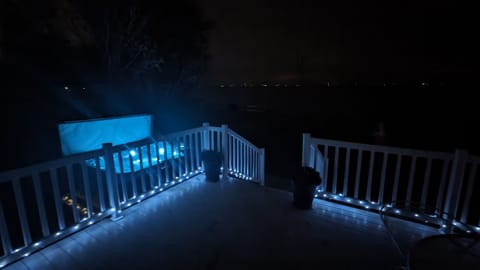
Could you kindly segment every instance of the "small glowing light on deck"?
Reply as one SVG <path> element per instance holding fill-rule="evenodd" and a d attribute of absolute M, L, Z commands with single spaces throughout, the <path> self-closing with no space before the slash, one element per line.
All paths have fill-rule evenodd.
<path fill-rule="evenodd" d="M 318 197 L 318 194 L 315 194 L 314 197 Z"/>
<path fill-rule="evenodd" d="M 334 195 L 333 197 L 334 199 L 338 199 L 338 196 Z"/>
<path fill-rule="evenodd" d="M 351 202 L 351 199 L 348 199 L 345 201 L 350 202 Z"/>
<path fill-rule="evenodd" d="M 174 185 L 176 182 L 177 181 L 172 181 L 172 185 Z"/>
<path fill-rule="evenodd" d="M 441 225 L 442 228 L 446 228 L 447 226 L 444 224 Z"/>
<path fill-rule="evenodd" d="M 341 194 L 340 192 L 339 196 L 343 196 L 342 192 Z"/>
<path fill-rule="evenodd" d="M 164 186 L 168 186 L 168 182 L 164 184 Z"/>
<path fill-rule="evenodd" d="M 367 209 L 371 208 L 367 205 L 367 206 L 364 207 Z"/>
<path fill-rule="evenodd" d="M 94 222 L 93 221 L 89 221 L 88 224 L 88 225 L 92 225 Z"/>
<path fill-rule="evenodd" d="M 57 232 L 56 234 L 55 232 L 55 236 L 57 236 L 61 235 L 61 232 Z"/>
<path fill-rule="evenodd" d="M 173 151 L 173 156 L 177 156 L 178 154 L 178 152 L 177 151 Z"/>
<path fill-rule="evenodd" d="M 142 199 L 146 196 L 142 194 L 140 197 Z"/>
<path fill-rule="evenodd" d="M 100 212 L 99 214 L 98 212 L 98 216 L 102 216 L 104 214 Z"/>
<path fill-rule="evenodd" d="M 151 195 L 155 193 L 154 192 L 153 190 L 151 191 L 150 192 Z"/>
<path fill-rule="evenodd" d="M 79 225 L 77 225 L 73 227 L 75 230 L 79 229 Z"/>
<path fill-rule="evenodd" d="M 30 254 L 31 253 L 26 253 L 21 257 L 28 257 Z"/>
<path fill-rule="evenodd" d="M 165 151 L 165 149 L 164 148 L 160 148 L 159 150 L 159 154 L 162 155 L 164 155 Z"/>
<path fill-rule="evenodd" d="M 155 189 L 158 189 L 160 187 L 158 186 L 154 186 Z"/>
<path fill-rule="evenodd" d="M 160 191 L 163 191 L 163 188 L 160 188 Z"/>
<path fill-rule="evenodd" d="M 138 198 L 137 203 L 140 203 L 141 201 L 141 199 L 139 199 Z"/>
<path fill-rule="evenodd" d="M 458 224 L 458 223 L 454 221 L 453 224 L 453 225 L 457 226 Z"/>
<path fill-rule="evenodd" d="M 136 154 L 137 154 L 135 150 L 130 150 L 130 152 L 129 152 L 132 157 L 136 156 Z"/>
<path fill-rule="evenodd" d="M 20 251 L 21 249 L 22 248 L 18 248 L 16 249 L 11 253 L 16 253 Z"/>
<path fill-rule="evenodd" d="M 66 90 L 69 90 L 69 87 L 68 86 L 64 86 L 65 91 Z"/>
<path fill-rule="evenodd" d="M 323 194 L 323 197 L 327 197 L 327 194 Z"/>
<path fill-rule="evenodd" d="M 395 210 L 396 215 L 397 214 L 400 214 L 400 210 L 396 209 L 398 210 Z"/>
<path fill-rule="evenodd" d="M 468 233 L 468 234 L 472 232 L 469 230 L 467 230 L 466 233 Z"/>
<path fill-rule="evenodd" d="M 415 213 L 414 215 L 415 217 L 419 217 L 419 214 Z"/>
<path fill-rule="evenodd" d="M 127 207 L 129 207 L 133 204 L 129 203 L 128 202 Z"/>
<path fill-rule="evenodd" d="M 0 268 L 3 268 L 6 264 L 7 263 L 0 263 Z"/>
<path fill-rule="evenodd" d="M 188 173 L 191 175 L 193 175 L 193 172 Z"/>
<path fill-rule="evenodd" d="M 364 201 L 361 201 L 358 203 L 363 204 L 364 204 Z"/>
<path fill-rule="evenodd" d="M 123 210 L 118 210 L 117 213 L 121 213 L 122 211 Z"/>
<path fill-rule="evenodd" d="M 480 227 L 476 227 L 475 229 L 476 231 L 480 231 Z"/>
<path fill-rule="evenodd" d="M 39 242 L 37 242 L 33 244 L 34 247 L 38 247 L 41 243 Z"/>
<path fill-rule="evenodd" d="M 175 176 L 175 179 L 179 179 L 178 175 L 176 178 Z"/>

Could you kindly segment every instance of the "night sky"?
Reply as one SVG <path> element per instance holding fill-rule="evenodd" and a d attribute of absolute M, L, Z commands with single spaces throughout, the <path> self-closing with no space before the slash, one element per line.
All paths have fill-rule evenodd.
<path fill-rule="evenodd" d="M 383 120 L 390 135 L 398 138 L 393 145 L 450 151 L 454 146 L 472 149 L 477 137 L 475 124 L 476 106 L 471 89 L 475 88 L 478 75 L 475 8 L 457 1 L 320 1 L 308 0 L 286 1 L 246 0 L 242 1 L 190 0 L 161 3 L 157 1 L 107 1 L 100 5 L 95 1 L 50 0 L 43 3 L 31 0 L 0 1 L 0 66 L 2 86 L 2 115 L 9 131 L 3 135 L 8 142 L 18 137 L 14 144 L 6 144 L 7 153 L 19 153 L 18 164 L 30 163 L 59 156 L 59 151 L 46 151 L 53 146 L 42 143 L 57 135 L 56 125 L 63 121 L 139 113 L 157 114 L 157 126 L 161 131 L 190 127 L 206 120 L 227 123 L 250 131 L 252 126 L 270 131 L 290 124 L 296 135 L 317 129 L 322 137 L 369 142 L 370 130 Z M 132 55 L 145 55 L 135 53 L 135 46 L 125 49 L 120 41 L 127 26 L 130 10 L 137 5 L 140 10 L 136 19 L 149 18 L 150 22 L 144 33 L 135 37 L 139 44 L 147 44 L 149 55 L 129 67 Z M 218 92 L 218 85 L 249 83 L 258 87 L 262 82 L 313 85 L 303 94 L 295 89 L 279 90 L 273 87 L 265 90 L 238 88 Z M 249 103 L 270 109 L 263 116 L 270 127 L 261 122 L 253 123 L 238 111 Z M 370 83 L 380 84 L 413 82 L 416 87 L 369 89 Z M 116 40 L 106 44 L 105 20 L 113 26 Z M 324 90 L 325 82 L 345 83 L 351 88 Z M 198 77 L 208 84 L 202 89 L 186 89 L 197 83 Z M 437 86 L 449 82 L 446 88 L 422 87 L 422 82 Z M 290 122 L 278 121 L 278 127 L 273 127 L 271 119 L 283 119 L 288 116 Z M 110 4 L 121 11 L 115 19 Z M 366 87 L 357 89 L 352 82 L 365 83 Z M 106 57 L 106 52 L 120 52 L 112 57 Z M 269 142 L 266 135 L 257 142 Z M 160 67 L 152 68 L 151 63 L 158 63 Z M 437 138 L 435 145 L 431 143 L 433 137 Z M 20 142 L 29 141 L 31 146 Z"/>
<path fill-rule="evenodd" d="M 293 1 L 264 1 L 252 0 L 240 1 L 198 0 L 205 9 L 207 15 L 215 24 L 210 36 L 210 49 L 211 55 L 210 78 L 214 81 L 258 81 L 279 80 L 283 81 L 302 80 L 312 80 L 316 81 L 335 80 L 399 81 L 410 80 L 437 80 L 446 76 L 458 76 L 469 77 L 476 65 L 472 55 L 476 52 L 474 13 L 471 7 L 457 1 L 311 1 L 307 0 Z"/>

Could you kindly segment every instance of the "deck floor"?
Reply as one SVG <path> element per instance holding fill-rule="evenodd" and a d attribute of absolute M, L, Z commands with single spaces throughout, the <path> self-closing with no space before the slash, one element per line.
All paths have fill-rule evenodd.
<path fill-rule="evenodd" d="M 313 209 L 308 211 L 296 210 L 291 204 L 292 195 L 284 191 L 263 187 L 253 183 L 231 179 L 217 183 L 204 182 L 204 176 L 200 175 L 125 210 L 123 219 L 113 221 L 106 219 L 4 268 L 8 270 L 19 269 L 199 269 L 380 269 L 397 269 L 402 263 L 401 256 L 384 226 L 378 214 L 320 200 L 315 200 Z M 413 241 L 437 232 L 433 229 L 419 225 L 409 226 L 407 221 L 396 228 L 399 238 Z"/>

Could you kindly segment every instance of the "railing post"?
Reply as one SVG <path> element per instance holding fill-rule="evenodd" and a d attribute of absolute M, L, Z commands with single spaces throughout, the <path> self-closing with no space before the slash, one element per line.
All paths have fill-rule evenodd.
<path fill-rule="evenodd" d="M 305 167 L 309 166 L 310 162 L 310 146 L 311 134 L 309 133 L 303 133 L 302 139 L 303 137 L 302 148 L 302 166 Z"/>
<path fill-rule="evenodd" d="M 227 179 L 228 173 L 228 166 L 229 162 L 228 160 L 229 156 L 228 149 L 228 125 L 225 124 L 221 126 L 222 130 L 222 145 L 223 165 L 222 177 L 223 179 Z"/>
<path fill-rule="evenodd" d="M 259 160 L 260 172 L 259 179 L 260 185 L 264 186 L 265 184 L 265 150 L 266 149 L 262 148 L 260 150 Z"/>
<path fill-rule="evenodd" d="M 112 143 L 104 143 L 103 148 L 105 164 L 105 168 L 106 178 L 107 183 L 110 208 L 113 209 L 112 216 L 112 220 L 117 220 L 123 217 L 121 214 L 121 211 L 119 197 L 119 193 L 117 179 L 115 172 L 115 167 L 113 157 Z"/>
<path fill-rule="evenodd" d="M 210 135 L 209 128 L 210 124 L 208 122 L 204 122 L 202 125 L 203 129 L 204 127 L 202 134 L 201 151 L 210 150 Z"/>
<path fill-rule="evenodd" d="M 450 176 L 447 190 L 447 194 L 445 200 L 444 211 L 444 215 L 446 215 L 447 222 L 445 230 L 447 233 L 451 233 L 453 229 L 453 222 L 455 218 L 459 202 L 460 192 L 461 192 L 464 175 L 465 171 L 465 167 L 468 156 L 468 152 L 464 150 L 456 149 L 455 152 L 452 166 L 452 170 Z"/>

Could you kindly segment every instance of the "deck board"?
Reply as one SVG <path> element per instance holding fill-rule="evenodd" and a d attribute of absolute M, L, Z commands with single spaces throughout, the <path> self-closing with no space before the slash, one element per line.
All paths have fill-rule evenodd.
<path fill-rule="evenodd" d="M 5 268 L 9 269 L 202 269 L 318 269 L 325 265 L 332 269 L 383 269 L 394 269 L 402 263 L 400 255 L 377 213 L 357 209 L 321 200 L 315 200 L 313 210 L 303 212 L 292 207 L 290 193 L 238 180 L 231 180 L 214 183 L 205 182 L 201 175 L 144 201 L 125 210 L 123 219 L 112 221 L 107 219 L 85 229 Z M 397 237 L 418 239 L 438 232 L 425 226 L 403 222 L 396 229 Z"/>

